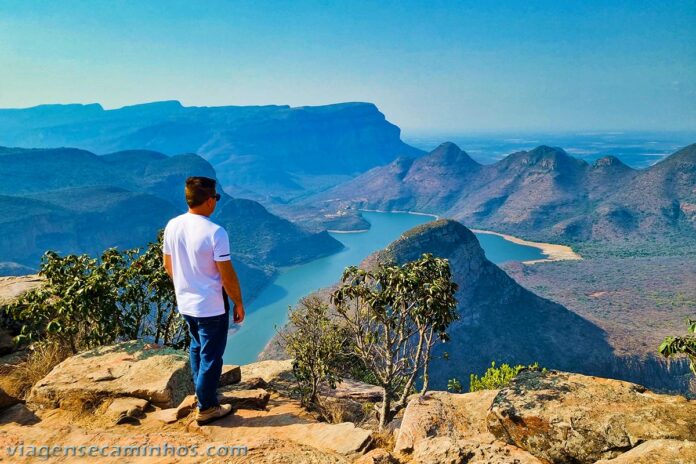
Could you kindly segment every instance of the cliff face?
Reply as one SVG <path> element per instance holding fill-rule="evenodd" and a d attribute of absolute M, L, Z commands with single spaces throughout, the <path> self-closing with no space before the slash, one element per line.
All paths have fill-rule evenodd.
<path fill-rule="evenodd" d="M 0 144 L 37 147 L 72 146 L 102 154 L 121 150 L 144 149 L 157 151 L 170 155 L 186 152 L 197 153 L 214 165 L 219 178 L 226 186 L 251 190 L 263 196 L 292 196 L 311 186 L 322 188 L 332 185 L 333 179 L 317 186 L 316 180 L 303 186 L 305 173 L 314 175 L 355 174 L 391 161 L 400 155 L 418 156 L 423 152 L 401 142 L 399 128 L 388 122 L 374 104 L 355 102 L 312 107 L 266 106 L 185 107 L 177 101 L 137 105 L 106 111 L 98 105 L 43 105 L 32 108 L 13 110 L 0 110 Z"/>

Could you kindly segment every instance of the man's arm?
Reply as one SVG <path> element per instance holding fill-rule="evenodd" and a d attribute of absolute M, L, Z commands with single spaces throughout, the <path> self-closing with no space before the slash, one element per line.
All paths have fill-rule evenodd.
<path fill-rule="evenodd" d="M 224 290 L 234 303 L 234 322 L 239 323 L 243 321 L 245 313 L 239 281 L 235 270 L 230 260 L 226 260 L 224 261 L 215 261 L 216 265 L 220 273 Z"/>
<path fill-rule="evenodd" d="M 172 266 L 171 255 L 165 254 L 163 254 L 163 261 L 164 267 L 167 273 L 173 281 L 173 273 Z"/>

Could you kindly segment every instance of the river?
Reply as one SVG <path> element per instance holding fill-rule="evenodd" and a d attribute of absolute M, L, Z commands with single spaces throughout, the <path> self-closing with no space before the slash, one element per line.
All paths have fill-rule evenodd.
<path fill-rule="evenodd" d="M 247 313 L 244 323 L 240 326 L 232 325 L 224 358 L 226 364 L 246 364 L 254 361 L 279 328 L 286 324 L 288 307 L 297 303 L 301 297 L 321 288 L 326 287 L 338 281 L 345 267 L 358 264 L 372 252 L 384 248 L 406 231 L 418 225 L 434 220 L 433 216 L 402 213 L 365 212 L 361 214 L 372 225 L 368 231 L 352 233 L 329 233 L 336 239 L 343 243 L 345 248 L 338 253 L 306 263 L 281 269 L 273 283 L 266 287 L 246 309 Z M 488 234 L 476 234 L 489 260 L 495 263 L 536 260 L 545 258 L 540 249 L 513 243 L 499 236 Z"/>

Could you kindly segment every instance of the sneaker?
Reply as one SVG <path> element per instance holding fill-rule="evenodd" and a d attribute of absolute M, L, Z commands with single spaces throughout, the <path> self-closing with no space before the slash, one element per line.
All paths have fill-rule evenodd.
<path fill-rule="evenodd" d="M 228 404 L 215 406 L 204 410 L 198 410 L 197 413 L 196 420 L 198 425 L 203 425 L 228 415 L 233 411 L 232 405 Z"/>

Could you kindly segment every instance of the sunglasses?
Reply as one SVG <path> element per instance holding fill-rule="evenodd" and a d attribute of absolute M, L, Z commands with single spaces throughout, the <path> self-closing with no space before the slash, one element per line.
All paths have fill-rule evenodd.
<path fill-rule="evenodd" d="M 221 197 L 222 196 L 218 193 L 217 193 L 212 197 L 210 198 L 215 198 L 216 201 L 219 201 Z"/>

